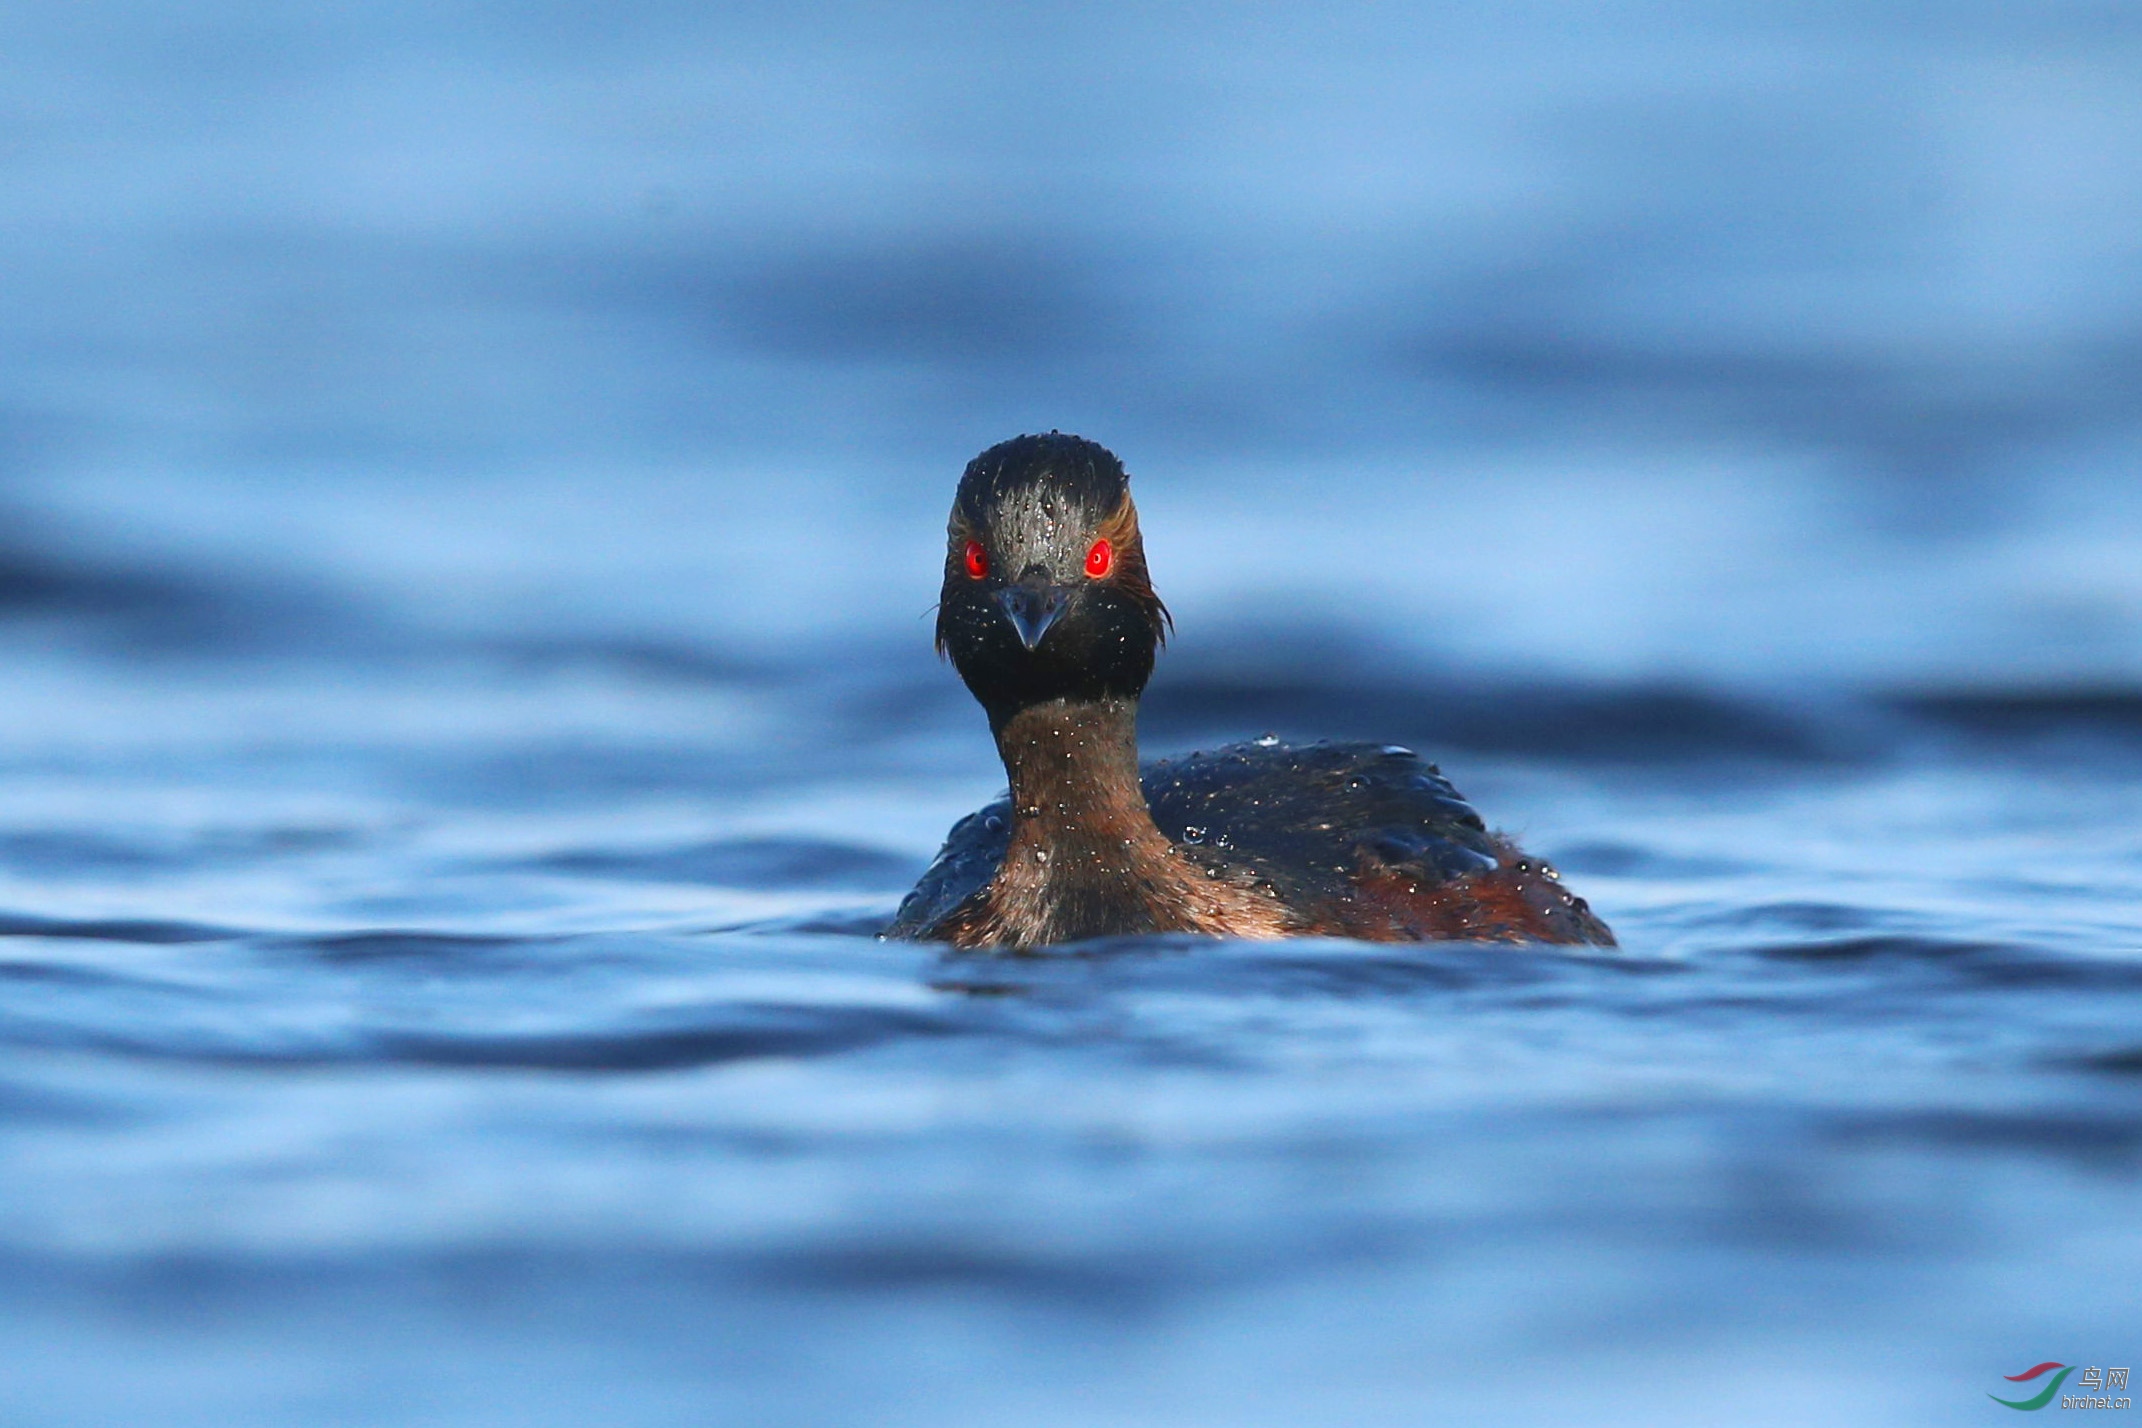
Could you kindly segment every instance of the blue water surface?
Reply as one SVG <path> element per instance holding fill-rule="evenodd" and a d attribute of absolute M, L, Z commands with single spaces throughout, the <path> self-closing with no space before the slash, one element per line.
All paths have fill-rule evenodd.
<path fill-rule="evenodd" d="M 0 1423 L 38 1425 L 1952 1424 L 2009 1413 L 1985 1398 L 2031 1364 L 2126 1365 L 2142 1341 L 2142 415 L 2133 400 L 2142 319 L 2142 13 L 2095 3 L 1494 7 L 149 5 L 88 0 L 0 14 L 0 1189 Z M 1002 784 L 979 712 L 928 648 L 945 510 L 962 462 L 1004 435 L 1059 426 L 1110 443 L 1133 471 L 1157 584 L 1178 619 L 1141 722 L 1149 754 L 1270 733 L 1408 743 L 1584 893 L 1622 939 L 1614 951 L 1126 939 L 1029 956 L 958 955 L 874 938 L 951 823 Z"/>

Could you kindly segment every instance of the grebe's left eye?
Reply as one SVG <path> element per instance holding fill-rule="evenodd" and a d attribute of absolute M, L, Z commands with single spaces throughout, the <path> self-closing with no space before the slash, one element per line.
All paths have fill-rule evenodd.
<path fill-rule="evenodd" d="M 987 552 L 981 542 L 969 540 L 964 548 L 964 563 L 966 572 L 969 578 L 977 581 L 987 578 L 991 569 Z"/>
<path fill-rule="evenodd" d="M 1088 576 L 1096 579 L 1105 577 L 1112 571 L 1114 558 L 1112 544 L 1104 538 L 1096 541 L 1090 548 L 1086 556 L 1084 568 Z"/>

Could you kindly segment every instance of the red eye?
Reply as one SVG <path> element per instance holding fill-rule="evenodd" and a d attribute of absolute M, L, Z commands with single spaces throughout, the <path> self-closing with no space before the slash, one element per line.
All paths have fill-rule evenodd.
<path fill-rule="evenodd" d="M 1084 568 L 1088 576 L 1096 579 L 1106 577 L 1113 568 L 1114 555 L 1111 543 L 1105 538 L 1096 541 L 1089 550 L 1086 556 Z"/>
<path fill-rule="evenodd" d="M 979 581 L 989 576 L 990 566 L 988 554 L 983 545 L 977 541 L 970 540 L 965 544 L 964 557 L 965 570 L 970 579 Z"/>

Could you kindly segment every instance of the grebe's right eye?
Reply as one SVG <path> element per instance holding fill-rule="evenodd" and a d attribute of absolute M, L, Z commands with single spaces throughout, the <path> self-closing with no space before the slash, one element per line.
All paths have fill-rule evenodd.
<path fill-rule="evenodd" d="M 991 570 L 987 551 L 980 542 L 971 539 L 965 544 L 964 557 L 965 570 L 970 579 L 979 581 L 986 578 Z"/>

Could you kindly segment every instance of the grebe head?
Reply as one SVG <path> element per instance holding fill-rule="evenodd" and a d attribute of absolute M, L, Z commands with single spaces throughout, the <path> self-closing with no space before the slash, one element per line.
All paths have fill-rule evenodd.
<path fill-rule="evenodd" d="M 1014 438 L 984 451 L 965 468 L 949 521 L 946 566 L 936 634 L 939 651 L 948 655 L 997 728 L 1022 708 L 1052 700 L 1136 700 L 1148 678 L 1169 617 L 1150 586 L 1136 512 L 1122 465 L 1108 449 L 1074 436 L 1052 433 Z"/>

